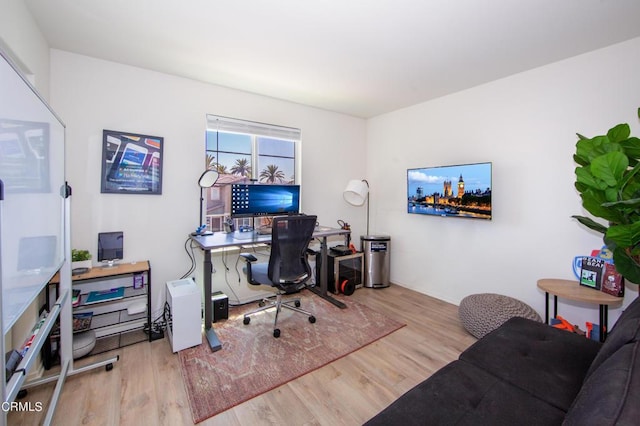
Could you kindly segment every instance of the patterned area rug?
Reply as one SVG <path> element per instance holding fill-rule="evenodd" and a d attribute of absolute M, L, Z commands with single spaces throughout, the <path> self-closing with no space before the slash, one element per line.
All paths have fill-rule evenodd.
<path fill-rule="evenodd" d="M 194 422 L 197 423 L 325 365 L 381 338 L 404 325 L 346 297 L 340 299 L 348 305 L 347 309 L 340 309 L 306 290 L 299 294 L 304 309 L 313 313 L 318 321 L 314 324 L 310 324 L 306 316 L 286 310 L 281 312 L 278 323 L 282 333 L 276 340 L 272 334 L 275 311 L 253 316 L 249 325 L 244 325 L 242 319 L 244 313 L 257 308 L 257 303 L 231 309 L 229 319 L 214 324 L 214 328 L 222 344 L 222 349 L 212 353 L 206 343 L 179 352 L 182 373 Z"/>

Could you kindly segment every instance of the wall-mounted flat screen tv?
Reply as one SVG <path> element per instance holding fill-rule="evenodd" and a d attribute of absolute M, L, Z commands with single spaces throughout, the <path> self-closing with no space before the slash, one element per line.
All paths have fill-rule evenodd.
<path fill-rule="evenodd" d="M 492 162 L 408 169 L 407 174 L 407 213 L 415 214 L 484 219 L 492 219 Z"/>

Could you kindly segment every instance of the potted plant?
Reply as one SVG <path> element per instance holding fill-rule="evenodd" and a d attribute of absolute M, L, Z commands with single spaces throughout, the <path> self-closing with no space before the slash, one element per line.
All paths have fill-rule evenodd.
<path fill-rule="evenodd" d="M 84 250 L 72 249 L 72 261 L 71 265 L 72 269 L 84 268 L 91 269 L 92 265 L 91 260 L 92 257 L 90 252 L 88 250 Z"/>
<path fill-rule="evenodd" d="M 572 216 L 585 226 L 602 234 L 605 245 L 612 251 L 614 263 L 618 272 L 628 281 L 636 284 L 640 283 L 640 139 L 630 135 L 630 128 L 628 124 L 620 124 L 608 130 L 607 134 L 588 138 L 579 134 L 574 159 L 578 166 L 575 170 L 576 179 L 575 186 L 580 194 L 584 209 L 594 216 L 603 219 L 606 223 L 597 222 L 591 218 L 577 215 Z M 637 116 L 640 118 L 640 107 Z"/>

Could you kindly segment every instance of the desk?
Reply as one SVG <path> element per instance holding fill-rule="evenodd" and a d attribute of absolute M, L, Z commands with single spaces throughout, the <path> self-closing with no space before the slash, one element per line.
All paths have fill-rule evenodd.
<path fill-rule="evenodd" d="M 190 236 L 191 240 L 197 244 L 204 253 L 203 283 L 204 287 L 204 311 L 205 333 L 210 347 L 213 351 L 221 349 L 221 345 L 212 326 L 212 312 L 211 293 L 213 268 L 211 258 L 211 250 L 255 244 L 267 244 L 271 242 L 271 235 L 261 235 L 254 231 L 245 233 L 228 233 L 217 232 L 211 235 Z M 320 282 L 320 288 L 315 287 L 309 288 L 316 294 L 341 308 L 346 308 L 345 304 L 335 299 L 328 294 L 327 266 L 328 258 L 327 238 L 331 236 L 346 235 L 350 234 L 350 230 L 320 226 L 313 233 L 313 238 L 321 238 L 321 256 L 322 260 Z"/>
<path fill-rule="evenodd" d="M 617 297 L 592 289 L 582 286 L 576 281 L 560 279 L 540 279 L 537 283 L 538 288 L 542 289 L 545 293 L 545 311 L 546 323 L 549 324 L 549 296 L 551 293 L 554 297 L 554 317 L 557 317 L 557 299 L 560 297 L 571 300 L 599 305 L 600 342 L 605 341 L 608 324 L 608 306 L 622 304 L 623 298 Z"/>

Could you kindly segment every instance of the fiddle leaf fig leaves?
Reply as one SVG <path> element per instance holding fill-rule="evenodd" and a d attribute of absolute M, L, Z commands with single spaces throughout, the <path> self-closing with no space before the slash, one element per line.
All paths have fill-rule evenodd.
<path fill-rule="evenodd" d="M 610 142 L 616 143 L 620 142 L 629 138 L 630 134 L 630 129 L 629 125 L 625 123 L 626 124 L 620 124 L 612 128 L 607 132 L 607 136 Z"/>
<path fill-rule="evenodd" d="M 575 186 L 580 195 L 584 209 L 592 215 L 608 222 L 608 226 L 583 216 L 571 216 L 584 226 L 603 234 L 604 243 L 614 252 L 614 262 L 619 272 L 631 282 L 640 283 L 640 138 L 631 136 L 630 126 L 626 124 L 619 124 L 608 130 L 607 134 L 588 138 L 578 133 L 574 160 L 578 165 L 575 170 L 576 181 Z M 637 113 L 640 119 L 640 107 Z"/>
<path fill-rule="evenodd" d="M 619 188 L 619 185 L 629 165 L 628 158 L 622 152 L 614 151 L 597 157 L 592 160 L 590 169 L 593 176 L 603 181 L 608 187 Z"/>

